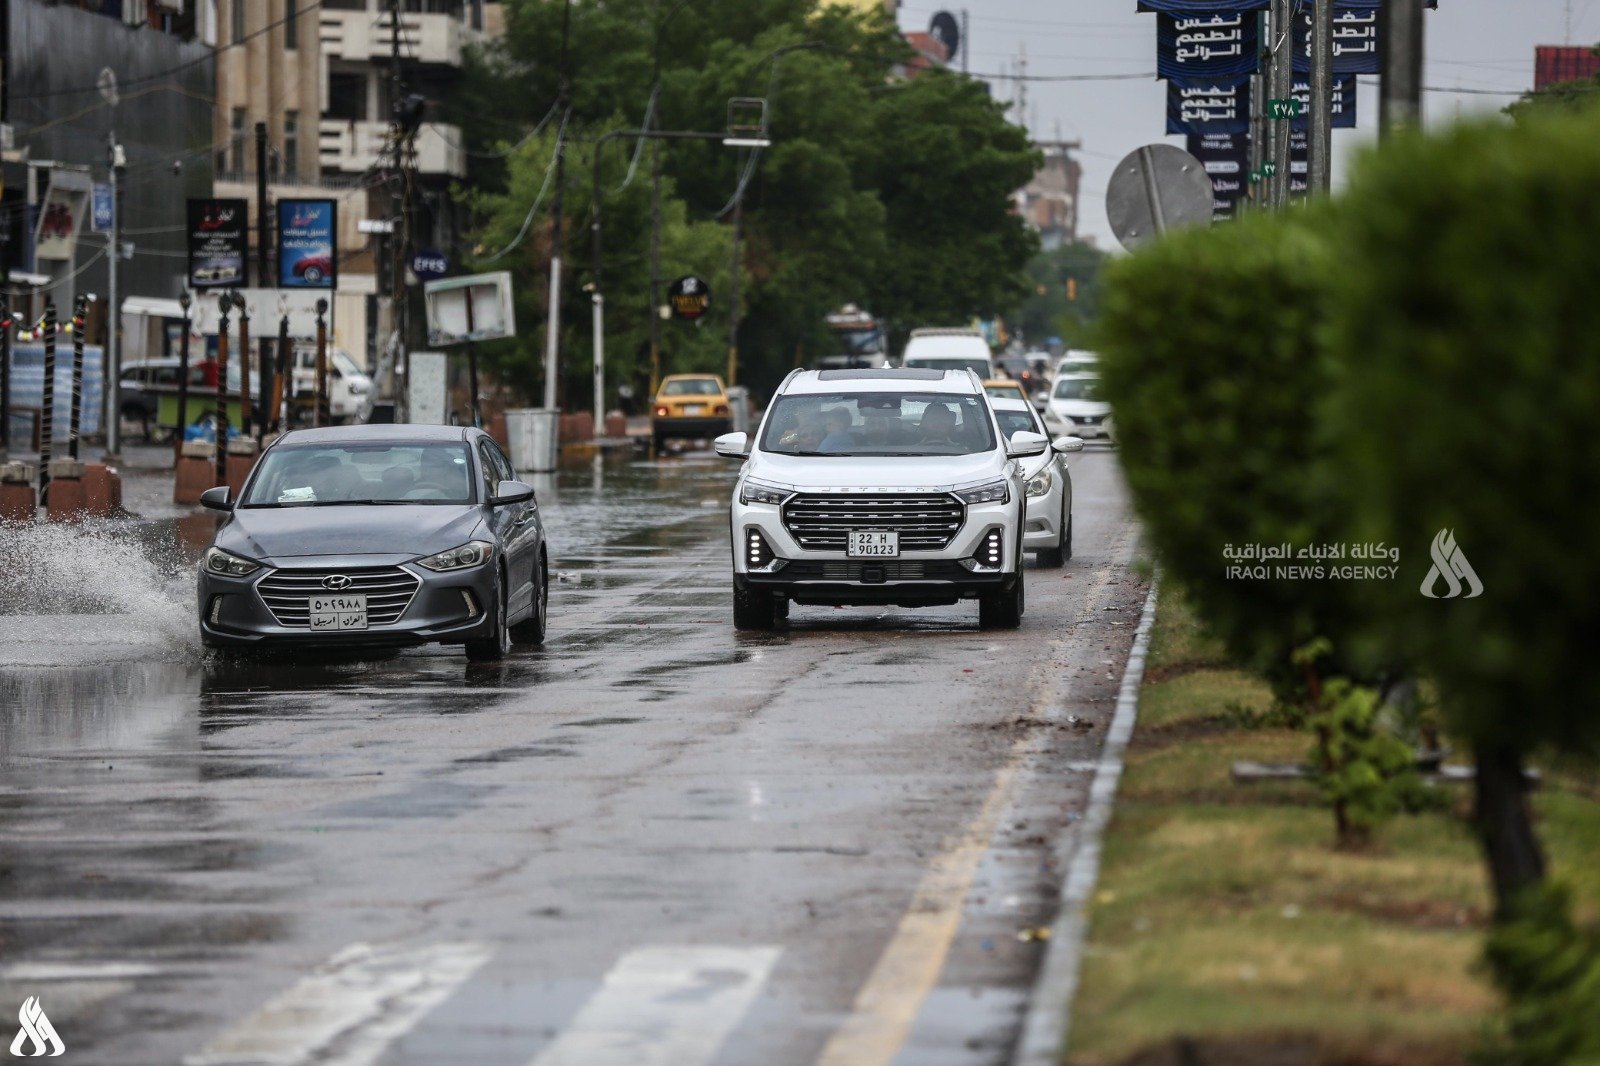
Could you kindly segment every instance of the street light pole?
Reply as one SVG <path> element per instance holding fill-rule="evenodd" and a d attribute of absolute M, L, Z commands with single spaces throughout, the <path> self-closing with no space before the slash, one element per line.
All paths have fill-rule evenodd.
<path fill-rule="evenodd" d="M 566 112 L 570 107 L 569 51 L 572 0 L 566 0 L 563 11 L 561 48 L 559 59 L 559 89 L 557 107 L 564 114 L 557 134 L 552 215 L 552 229 L 545 362 L 544 408 L 556 409 L 559 372 L 559 355 L 562 272 L 562 238 L 564 201 Z"/>
<path fill-rule="evenodd" d="M 1421 126 L 1421 101 L 1424 46 L 1423 0 L 1385 0 L 1381 10 L 1380 39 L 1383 52 L 1380 94 L 1380 140 L 1385 139 L 1399 128 Z"/>
<path fill-rule="evenodd" d="M 121 229 L 120 176 L 125 162 L 124 151 L 113 133 L 108 137 L 109 179 L 112 207 L 112 219 L 109 236 L 107 331 L 108 380 L 106 390 L 106 450 L 108 459 L 117 458 L 120 447 L 120 407 L 121 347 L 120 343 L 121 307 L 119 296 L 119 282 L 121 251 Z"/>
<path fill-rule="evenodd" d="M 1313 8 L 1311 93 L 1311 112 L 1309 126 L 1309 193 L 1324 194 L 1331 190 L 1332 115 L 1333 77 L 1332 64 L 1334 3 L 1325 0 Z"/>

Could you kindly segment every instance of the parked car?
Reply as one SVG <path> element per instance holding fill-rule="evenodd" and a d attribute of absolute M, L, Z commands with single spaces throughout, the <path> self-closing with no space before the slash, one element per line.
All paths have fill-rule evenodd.
<path fill-rule="evenodd" d="M 548 604 L 549 559 L 539 507 L 532 488 L 516 480 L 509 462 L 494 440 L 475 428 L 416 425 L 364 425 L 287 432 L 265 451 L 235 501 L 225 485 L 202 494 L 203 505 L 227 513 L 201 563 L 198 580 L 199 629 L 203 643 L 214 648 L 324 647 L 350 645 L 461 644 L 472 660 L 499 660 L 514 643 L 537 644 L 544 638 Z"/>
<path fill-rule="evenodd" d="M 978 330 L 967 328 L 922 328 L 913 330 L 902 355 L 902 365 L 909 369 L 972 370 L 982 381 L 994 378 L 994 365 L 988 344 Z"/>
<path fill-rule="evenodd" d="M 119 399 L 122 420 L 140 423 L 143 436 L 148 439 L 161 424 L 162 397 L 175 397 L 179 392 L 181 359 L 171 357 L 138 361 L 124 365 L 120 379 Z M 206 399 L 214 396 L 217 377 L 217 363 L 208 357 L 190 362 L 188 374 L 190 395 L 193 399 L 187 412 L 192 421 L 211 409 Z M 231 359 L 227 376 L 229 396 L 237 396 L 240 385 L 240 363 Z M 168 417 L 175 419 L 175 401 L 168 399 Z"/>
<path fill-rule="evenodd" d="M 991 399 L 998 398 L 1011 398 L 1026 401 L 1027 395 L 1021 383 L 1011 379 L 995 379 L 983 382 L 984 391 Z"/>
<path fill-rule="evenodd" d="M 373 380 L 344 349 L 330 347 L 327 352 L 329 411 L 334 422 L 345 422 L 357 417 L 368 394 L 373 388 Z M 293 396 L 303 405 L 314 401 L 316 385 L 315 345 L 301 344 L 294 347 Z"/>
<path fill-rule="evenodd" d="M 1082 451 L 1085 443 L 1077 436 L 1064 435 L 1055 439 L 1050 450 L 1040 456 L 1023 460 L 1026 508 L 1023 548 L 1034 551 L 1041 567 L 1061 567 L 1072 555 L 1072 525 L 1073 503 L 1071 475 L 1064 458 L 1065 454 Z M 1045 428 L 1031 403 L 1013 398 L 990 399 L 1001 432 L 1008 440 L 1019 433 L 1045 434 Z"/>
<path fill-rule="evenodd" d="M 652 434 L 653 441 L 658 450 L 669 438 L 710 439 L 731 430 L 731 406 L 726 389 L 720 377 L 709 374 L 684 374 L 667 376 L 659 388 L 653 405 Z"/>
<path fill-rule="evenodd" d="M 1053 386 L 1049 403 L 1044 413 L 1044 424 L 1054 433 L 1074 434 L 1083 438 L 1109 437 L 1108 422 L 1111 411 L 1110 405 L 1099 398 L 1100 377 L 1091 373 L 1071 373 L 1059 377 Z"/>
<path fill-rule="evenodd" d="M 771 629 L 788 614 L 789 604 L 944 606 L 975 599 L 982 628 L 1019 626 L 1025 606 L 1023 566 L 1025 462 L 1048 452 L 1048 438 L 1030 431 L 1003 437 L 979 379 L 973 372 L 924 369 L 792 371 L 771 400 L 756 436 L 732 433 L 715 442 L 718 454 L 746 461 L 732 495 L 730 519 L 733 542 L 733 615 L 738 629 Z"/>

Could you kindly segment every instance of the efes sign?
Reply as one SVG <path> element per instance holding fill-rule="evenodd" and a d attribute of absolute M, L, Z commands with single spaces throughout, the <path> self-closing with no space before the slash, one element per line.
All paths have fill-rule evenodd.
<path fill-rule="evenodd" d="M 696 321 L 702 318 L 710 308 L 711 296 L 708 282 L 697 276 L 687 275 L 674 280 L 668 290 L 669 306 L 674 317 L 686 321 Z"/>

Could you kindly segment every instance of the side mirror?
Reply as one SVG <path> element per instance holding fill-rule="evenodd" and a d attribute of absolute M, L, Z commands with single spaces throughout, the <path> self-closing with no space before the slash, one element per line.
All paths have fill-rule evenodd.
<path fill-rule="evenodd" d="M 1082 452 L 1085 446 L 1085 441 L 1077 436 L 1066 435 L 1055 438 L 1052 444 L 1054 450 L 1059 453 Z"/>
<path fill-rule="evenodd" d="M 498 483 L 495 494 L 491 498 L 489 502 L 491 507 L 497 507 L 518 504 L 532 500 L 535 495 L 535 489 L 523 482 L 512 480 L 503 480 Z"/>
<path fill-rule="evenodd" d="M 1019 458 L 1032 457 L 1044 454 L 1050 446 L 1049 441 L 1043 434 L 1025 431 L 1019 431 L 1011 436 L 1007 449 L 1007 458 Z"/>
<path fill-rule="evenodd" d="M 714 442 L 715 453 L 725 458 L 740 459 L 746 459 L 749 455 L 749 434 L 742 432 L 735 432 L 722 435 L 716 438 Z"/>
<path fill-rule="evenodd" d="M 204 491 L 199 498 L 200 504 L 206 508 L 221 511 L 230 511 L 234 508 L 230 498 L 231 493 L 229 486 L 217 486 Z"/>

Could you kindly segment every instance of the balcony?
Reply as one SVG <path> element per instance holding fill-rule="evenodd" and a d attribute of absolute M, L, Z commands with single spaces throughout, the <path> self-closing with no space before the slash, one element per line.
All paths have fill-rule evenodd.
<path fill-rule="evenodd" d="M 324 57 L 354 62 L 386 61 L 391 53 L 391 22 L 388 13 L 323 9 L 319 15 L 321 47 Z M 479 39 L 481 35 L 455 16 L 436 13 L 400 13 L 400 53 L 408 61 L 429 65 L 456 67 L 461 65 L 463 48 Z"/>
<path fill-rule="evenodd" d="M 383 122 L 324 119 L 319 123 L 319 155 L 323 173 L 362 173 L 385 164 L 391 151 L 389 144 L 391 125 Z M 458 178 L 466 175 L 466 163 L 461 130 L 457 126 L 438 123 L 424 123 L 418 132 L 415 143 L 416 169 L 422 175 Z"/>

